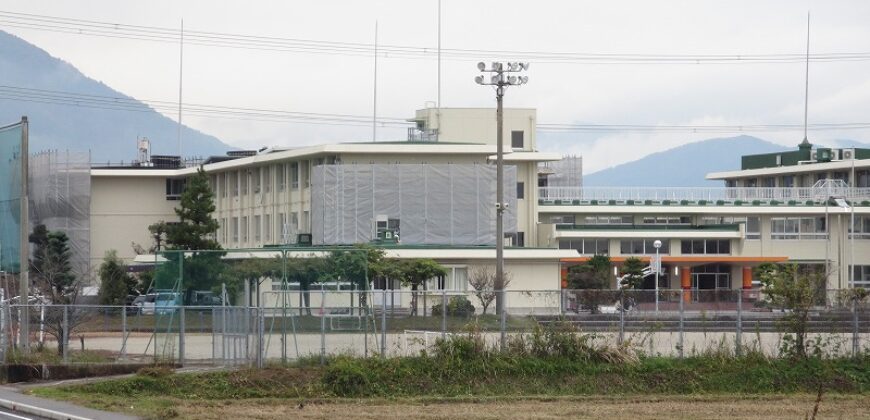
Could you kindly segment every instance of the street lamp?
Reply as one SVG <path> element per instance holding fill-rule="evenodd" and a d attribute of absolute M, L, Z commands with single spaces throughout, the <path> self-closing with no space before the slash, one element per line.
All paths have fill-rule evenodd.
<path fill-rule="evenodd" d="M 659 254 L 662 243 L 660 240 L 655 240 L 653 244 L 656 251 L 656 258 L 654 266 L 655 272 L 655 310 L 658 314 L 659 306 L 659 276 L 661 267 L 660 252 Z"/>
<path fill-rule="evenodd" d="M 528 82 L 528 76 L 514 76 L 509 73 L 517 73 L 529 69 L 529 63 L 510 62 L 506 63 L 493 62 L 488 69 L 485 62 L 479 62 L 476 68 L 483 73 L 489 73 L 489 77 L 485 79 L 484 75 L 475 76 L 475 82 L 480 85 L 490 85 L 495 87 L 497 103 L 497 161 L 496 212 L 496 274 L 493 290 L 500 291 L 496 296 L 496 313 L 501 316 L 504 310 L 504 238 L 503 215 L 507 205 L 504 201 L 503 146 L 503 98 L 506 87 L 523 85 Z"/>

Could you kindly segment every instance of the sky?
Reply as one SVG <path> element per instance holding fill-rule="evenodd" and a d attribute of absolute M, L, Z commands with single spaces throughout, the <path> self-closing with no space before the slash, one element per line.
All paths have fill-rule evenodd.
<path fill-rule="evenodd" d="M 811 12 L 811 53 L 870 53 L 870 1 L 581 1 L 441 0 L 441 46 L 446 49 L 619 54 L 801 54 L 806 50 L 807 12 Z M 496 59 L 530 61 L 529 84 L 508 90 L 505 106 L 537 108 L 539 123 L 678 125 L 802 124 L 805 67 L 802 62 L 750 64 L 642 64 L 534 61 L 518 53 Z M 183 19 L 185 30 L 352 43 L 373 44 L 377 22 L 379 44 L 435 48 L 438 40 L 437 0 L 402 1 L 158 0 L 139 2 L 108 0 L 3 0 L 0 11 L 177 29 Z M 185 103 L 366 116 L 373 113 L 374 59 L 370 56 L 254 50 L 211 46 L 185 45 L 183 99 Z M 179 51 L 178 44 L 41 31 L 7 26 L 0 19 L 0 27 L 71 63 L 85 74 L 131 96 L 141 99 L 178 101 Z M 582 155 L 587 173 L 693 141 L 748 133 L 784 145 L 794 146 L 804 137 L 801 131 L 755 133 L 736 130 L 726 133 L 606 132 L 539 133 L 539 149 Z M 809 123 L 870 122 L 870 61 L 811 62 L 809 73 Z M 296 146 L 342 141 L 371 141 L 372 127 L 284 123 L 189 116 L 183 122 L 237 147 Z M 411 118 L 414 111 L 438 99 L 437 62 L 432 55 L 422 58 L 397 57 L 382 53 L 378 58 L 377 111 L 379 117 Z M 445 107 L 489 107 L 495 105 L 493 90 L 475 85 L 476 59 L 442 59 L 441 105 Z M 870 142 L 870 130 L 810 131 L 810 141 L 831 143 L 839 138 Z M 378 128 L 377 140 L 403 140 L 407 134 L 402 128 Z"/>

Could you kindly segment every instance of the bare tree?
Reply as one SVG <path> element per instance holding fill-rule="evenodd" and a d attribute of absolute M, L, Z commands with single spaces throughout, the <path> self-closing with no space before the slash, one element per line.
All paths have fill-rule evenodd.
<path fill-rule="evenodd" d="M 482 308 L 482 314 L 486 314 L 488 308 L 496 298 L 497 293 L 494 289 L 496 277 L 494 268 L 489 266 L 478 266 L 471 270 L 469 274 L 469 284 L 474 290 L 473 294 L 478 298 Z M 509 272 L 504 272 L 504 288 L 507 289 L 511 282 L 511 276 Z"/>

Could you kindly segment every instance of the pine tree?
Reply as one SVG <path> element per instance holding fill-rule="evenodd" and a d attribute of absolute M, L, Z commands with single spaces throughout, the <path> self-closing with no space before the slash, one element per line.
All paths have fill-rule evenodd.
<path fill-rule="evenodd" d="M 109 250 L 106 253 L 102 264 L 99 269 L 99 274 L 101 281 L 99 296 L 100 304 L 107 305 L 125 305 L 127 296 L 135 290 L 136 282 L 126 271 L 126 266 L 118 256 L 116 250 Z"/>
<path fill-rule="evenodd" d="M 195 176 L 189 179 L 184 191 L 181 196 L 180 205 L 175 211 L 179 218 L 179 223 L 169 225 L 166 242 L 170 250 L 217 250 L 222 248 L 214 238 L 214 235 L 219 227 L 218 221 L 211 216 L 216 209 L 214 202 L 214 194 L 209 186 L 208 177 L 203 169 L 199 168 Z"/>

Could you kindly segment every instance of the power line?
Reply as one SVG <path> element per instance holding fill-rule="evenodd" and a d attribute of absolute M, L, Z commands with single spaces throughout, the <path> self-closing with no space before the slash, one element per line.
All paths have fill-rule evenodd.
<path fill-rule="evenodd" d="M 737 64 L 760 63 L 803 63 L 807 57 L 802 53 L 732 54 L 658 54 L 558 52 L 492 50 L 441 48 L 442 59 L 465 61 L 477 61 L 481 58 L 518 57 L 538 63 L 632 64 Z M 439 49 L 435 47 L 392 45 L 378 45 L 376 52 L 374 44 L 247 35 L 216 32 L 184 30 L 185 44 L 191 45 L 259 50 L 371 57 L 372 53 L 377 53 L 386 58 L 423 59 L 437 59 Z M 0 26 L 81 35 L 170 43 L 178 43 L 181 35 L 179 29 L 124 24 L 11 12 L 0 11 Z M 839 53 L 821 53 L 810 55 L 810 61 L 824 62 L 841 61 L 870 61 L 870 52 L 843 52 Z"/>

